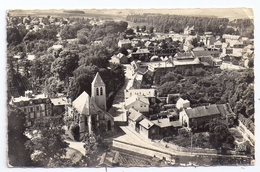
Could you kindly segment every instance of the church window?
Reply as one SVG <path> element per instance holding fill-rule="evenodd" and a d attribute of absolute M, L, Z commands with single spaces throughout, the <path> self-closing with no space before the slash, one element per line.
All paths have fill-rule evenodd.
<path fill-rule="evenodd" d="M 98 96 L 99 95 L 99 91 L 97 87 L 96 89 L 96 95 Z"/>
<path fill-rule="evenodd" d="M 100 91 L 100 95 L 103 95 L 103 88 L 101 86 Z"/>

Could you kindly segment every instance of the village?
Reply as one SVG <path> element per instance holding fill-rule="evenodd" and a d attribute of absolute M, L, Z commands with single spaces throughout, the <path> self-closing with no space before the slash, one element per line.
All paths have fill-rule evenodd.
<path fill-rule="evenodd" d="M 255 142 L 253 118 L 245 118 L 227 99 L 220 98 L 216 100 L 211 95 L 218 91 L 207 91 L 214 84 L 202 88 L 208 93 L 201 93 L 199 82 L 189 83 L 188 79 L 196 76 L 201 77 L 208 75 L 221 76 L 223 72 L 243 72 L 253 68 L 254 54 L 254 39 L 239 35 L 231 34 L 216 35 L 209 31 L 199 35 L 193 25 L 186 26 L 181 34 L 171 31 L 167 33 L 157 32 L 155 28 L 136 27 L 128 24 L 125 35 L 119 38 L 117 44 L 113 46 L 119 50 L 109 54 L 108 61 L 110 65 L 106 70 L 110 72 L 113 65 L 121 66 L 124 74 L 121 79 L 110 81 L 119 83 L 113 91 L 107 81 L 116 74 L 107 77 L 104 71 L 92 70 L 93 80 L 81 81 L 88 83 L 88 89 L 82 88 L 74 99 L 69 96 L 68 92 L 55 90 L 55 96 L 49 94 L 45 91 L 35 91 L 33 86 L 24 86 L 24 91 L 17 90 L 15 83 L 10 89 L 11 94 L 9 104 L 22 110 L 26 116 L 26 126 L 29 131 L 27 137 L 34 137 L 30 128 L 35 125 L 37 120 L 59 118 L 63 119 L 64 139 L 69 144 L 69 148 L 74 150 L 72 159 L 76 162 L 80 161 L 80 157 L 90 155 L 84 144 L 91 138 L 84 135 L 100 134 L 104 150 L 98 150 L 96 158 L 91 166 L 101 167 L 126 166 L 175 166 L 226 165 L 223 163 L 254 165 L 254 148 Z M 26 16 L 17 26 L 24 26 L 27 31 L 36 34 L 49 25 L 62 28 L 68 25 L 73 25 L 69 18 L 62 18 L 58 19 L 50 16 L 47 18 Z M 33 63 L 39 57 L 31 53 L 25 54 L 20 52 L 12 55 L 12 65 L 16 73 L 21 73 L 25 76 L 26 68 L 21 65 L 25 62 Z M 54 56 L 58 56 L 57 53 L 69 51 L 66 46 L 72 46 L 83 40 L 77 38 L 64 40 L 60 32 L 55 35 L 57 41 L 47 49 Z M 101 26 L 108 21 L 94 18 L 87 21 L 92 26 Z M 93 47 L 105 46 L 105 42 L 101 40 L 96 40 L 89 43 Z M 13 28 L 17 21 L 16 17 L 8 16 L 9 27 Z M 202 96 L 198 98 L 193 97 L 198 94 L 185 89 L 188 84 Z M 253 89 L 254 83 L 250 83 L 248 87 Z M 215 145 L 211 143 L 210 139 L 215 139 Z M 66 77 L 62 83 L 68 82 Z M 223 141 L 216 138 L 222 136 Z M 24 85 L 29 83 L 23 80 Z M 61 80 L 58 76 L 55 80 Z M 220 128 L 219 132 L 216 128 Z"/>

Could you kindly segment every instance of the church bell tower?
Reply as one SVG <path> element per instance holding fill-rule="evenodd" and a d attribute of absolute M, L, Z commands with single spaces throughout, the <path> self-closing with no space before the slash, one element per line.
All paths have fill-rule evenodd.
<path fill-rule="evenodd" d="M 99 108 L 103 109 L 105 111 L 107 110 L 106 103 L 106 86 L 101 77 L 99 73 L 97 73 L 94 79 L 91 84 L 92 88 L 91 86 L 91 90 L 92 94 L 91 97 L 94 98 L 95 102 Z"/>

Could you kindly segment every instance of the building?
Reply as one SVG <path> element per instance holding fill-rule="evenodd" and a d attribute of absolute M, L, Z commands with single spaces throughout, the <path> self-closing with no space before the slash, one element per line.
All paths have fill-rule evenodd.
<path fill-rule="evenodd" d="M 178 129 L 182 127 L 181 123 L 178 121 L 170 121 L 170 118 L 161 118 L 163 119 L 152 120 L 151 122 L 157 126 L 158 126 L 159 130 L 159 135 L 166 136 L 172 135 L 171 134 L 175 131 L 176 133 Z"/>
<path fill-rule="evenodd" d="M 132 95 L 137 95 L 142 96 L 147 98 L 151 98 L 156 97 L 156 90 L 154 89 L 132 89 L 128 90 L 124 90 L 125 99 L 129 99 L 127 98 L 134 96 Z"/>
<path fill-rule="evenodd" d="M 141 135 L 145 138 L 150 138 L 150 139 L 159 134 L 159 127 L 155 125 L 155 124 L 148 120 L 149 119 L 144 118 L 139 124 L 140 124 L 140 132 L 139 130 L 140 135 Z"/>
<path fill-rule="evenodd" d="M 195 35 L 195 31 L 194 26 L 191 27 L 187 26 L 184 30 L 184 35 Z"/>
<path fill-rule="evenodd" d="M 193 49 L 192 53 L 194 57 L 197 57 L 204 66 L 212 66 L 214 65 L 213 58 L 211 54 L 208 50 L 206 50 L 202 47 L 198 47 L 194 49 Z"/>
<path fill-rule="evenodd" d="M 134 95 L 132 96 L 127 99 L 126 99 L 125 103 L 125 107 L 126 109 L 133 108 L 138 111 L 141 112 L 149 112 L 149 106 L 150 104 L 148 98 L 146 98 L 142 96 L 136 95 Z"/>
<path fill-rule="evenodd" d="M 118 48 L 119 46 L 120 48 L 123 47 L 127 49 L 128 49 L 132 47 L 132 42 L 128 39 L 122 39 L 124 40 L 119 40 L 118 44 Z"/>
<path fill-rule="evenodd" d="M 190 101 L 189 100 L 185 100 L 181 98 L 179 98 L 176 103 L 176 108 L 180 110 L 182 109 L 186 109 L 186 108 L 190 107 Z"/>
<path fill-rule="evenodd" d="M 210 122 L 211 120 L 216 119 L 223 120 L 227 122 L 227 124 L 232 125 L 234 124 L 235 114 L 234 114 L 228 104 L 217 104 L 219 105 L 213 104 L 215 105 L 202 106 L 191 108 L 183 109 L 179 114 L 179 120 L 182 125 L 182 126 L 194 129 L 203 128 L 205 128 L 206 124 Z"/>
<path fill-rule="evenodd" d="M 60 97 L 56 98 L 52 98 L 50 99 L 52 104 L 53 109 L 52 109 L 54 117 L 55 116 L 60 115 L 65 112 L 65 107 L 68 103 L 67 98 L 65 97 Z"/>
<path fill-rule="evenodd" d="M 124 54 L 120 53 L 111 57 L 111 61 L 110 59 L 109 62 L 117 64 L 128 64 L 129 63 L 128 59 Z"/>
<path fill-rule="evenodd" d="M 25 91 L 25 96 L 18 97 L 14 98 L 11 99 L 10 104 L 14 105 L 20 108 L 26 115 L 26 125 L 29 126 L 33 125 L 35 119 L 44 118 L 44 117 L 53 116 L 52 109 L 52 105 L 51 101 L 49 97 L 43 94 L 34 95 L 32 92 L 33 91 L 27 90 L 29 91 Z"/>
<path fill-rule="evenodd" d="M 107 112 L 105 111 L 107 110 L 106 105 L 106 87 L 102 79 L 99 74 L 100 73 L 97 73 L 92 83 L 91 92 L 92 92 L 91 97 L 85 92 L 85 91 L 74 100 L 68 107 L 68 115 L 73 118 L 74 121 L 78 123 L 80 128 L 80 132 L 87 132 L 91 133 L 94 131 L 99 131 L 103 132 L 108 131 L 112 131 L 114 128 L 114 123 L 113 116 Z"/>
<path fill-rule="evenodd" d="M 139 112 L 132 108 L 130 108 L 127 112 L 128 126 L 132 128 L 134 130 L 138 132 L 139 132 L 139 122 L 144 118 L 142 114 L 142 113 Z"/>

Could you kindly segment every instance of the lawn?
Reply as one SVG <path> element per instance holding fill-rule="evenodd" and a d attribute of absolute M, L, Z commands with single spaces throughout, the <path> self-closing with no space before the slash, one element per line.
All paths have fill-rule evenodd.
<path fill-rule="evenodd" d="M 206 148 L 213 149 L 213 148 L 209 141 L 209 134 L 206 132 L 203 132 L 199 133 L 194 133 L 192 137 L 192 141 L 193 147 L 204 148 Z M 169 140 L 169 142 L 182 147 L 190 147 L 191 145 L 191 138 L 190 136 L 176 135 L 177 136 L 172 136 Z"/>

